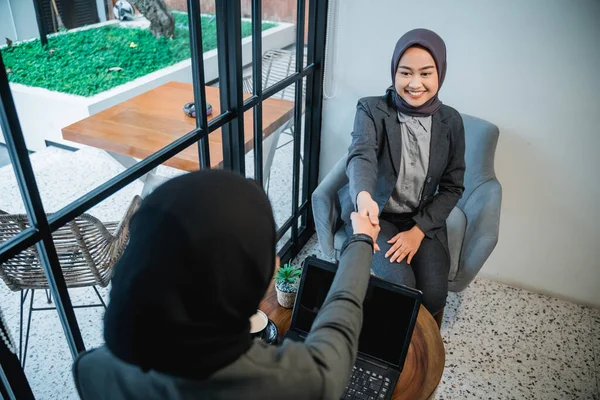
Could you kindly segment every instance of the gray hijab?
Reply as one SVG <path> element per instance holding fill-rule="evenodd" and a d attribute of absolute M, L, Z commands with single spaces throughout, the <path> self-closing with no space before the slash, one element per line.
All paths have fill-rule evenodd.
<path fill-rule="evenodd" d="M 424 104 L 418 107 L 414 107 L 408 104 L 395 90 L 395 80 L 396 72 L 400 59 L 405 51 L 409 48 L 416 45 L 424 48 L 429 51 L 435 62 L 438 74 L 439 84 L 438 93 L 442 86 L 445 76 L 447 67 L 446 60 L 446 47 L 442 38 L 434 32 L 426 29 L 415 29 L 406 33 L 397 41 L 391 63 L 391 68 L 392 86 L 387 89 L 387 93 L 391 96 L 393 104 L 397 111 L 407 115 L 420 117 L 429 116 L 433 114 L 441 107 L 442 103 L 438 98 L 438 94 L 433 97 Z"/>

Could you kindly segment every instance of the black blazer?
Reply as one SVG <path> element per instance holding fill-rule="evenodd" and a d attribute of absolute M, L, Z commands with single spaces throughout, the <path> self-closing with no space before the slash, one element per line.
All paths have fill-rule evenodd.
<path fill-rule="evenodd" d="M 397 118 L 397 113 L 391 102 L 391 96 L 386 95 L 381 97 L 367 97 L 359 100 L 352 135 L 352 142 L 348 151 L 346 172 L 350 182 L 338 192 L 341 208 L 341 217 L 345 223 L 350 224 L 350 213 L 356 209 L 357 194 L 364 190 L 369 192 L 381 211 L 391 196 L 397 182 L 401 155 L 401 128 Z M 465 162 L 464 158 L 465 142 L 463 122 L 459 113 L 449 106 L 443 105 L 432 117 L 430 152 L 428 171 L 417 213 L 413 219 L 427 237 L 432 238 L 437 235 L 447 249 L 447 240 L 445 222 L 449 215 L 460 199 L 464 190 Z"/>

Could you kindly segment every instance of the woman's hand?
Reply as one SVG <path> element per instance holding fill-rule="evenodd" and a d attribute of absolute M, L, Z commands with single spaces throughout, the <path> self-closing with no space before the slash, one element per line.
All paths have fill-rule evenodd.
<path fill-rule="evenodd" d="M 376 243 L 377 238 L 380 231 L 380 225 L 373 225 L 368 217 L 360 214 L 354 211 L 351 215 L 352 226 L 354 234 L 364 234 L 368 235 L 373 239 L 374 251 L 379 250 L 379 248 Z"/>
<path fill-rule="evenodd" d="M 358 194 L 357 199 L 357 210 L 359 214 L 369 217 L 372 225 L 379 225 L 378 214 L 379 216 L 379 208 L 376 202 L 372 198 L 370 194 L 366 191 L 363 191 Z"/>
<path fill-rule="evenodd" d="M 411 229 L 404 232 L 400 232 L 387 242 L 393 245 L 384 256 L 387 258 L 391 256 L 390 261 L 391 263 L 396 262 L 400 263 L 406 257 L 408 265 L 410 264 L 414 255 L 416 254 L 425 235 L 419 227 L 416 225 Z"/>
<path fill-rule="evenodd" d="M 379 233 L 380 228 L 378 216 L 379 214 L 379 208 L 376 202 L 372 198 L 370 194 L 366 191 L 363 191 L 358 194 L 357 199 L 357 208 L 360 215 L 368 218 L 372 226 L 377 228 Z M 381 249 L 374 239 L 374 251 L 378 251 Z"/>

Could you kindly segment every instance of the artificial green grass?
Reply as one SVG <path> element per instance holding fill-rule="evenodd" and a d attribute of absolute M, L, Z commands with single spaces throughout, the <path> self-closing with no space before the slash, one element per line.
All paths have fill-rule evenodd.
<path fill-rule="evenodd" d="M 94 95 L 189 58 L 190 54 L 188 17 L 186 13 L 173 12 L 176 24 L 174 39 L 155 38 L 148 29 L 126 28 L 108 25 L 103 27 L 61 34 L 48 38 L 48 46 L 44 49 L 38 40 L 18 44 L 1 50 L 10 81 L 30 86 L 40 87 L 55 91 L 84 96 Z M 216 21 L 203 15 L 201 23 L 202 28 L 203 48 L 205 52 L 217 48 Z M 250 36 L 252 31 L 252 22 L 242 21 L 242 37 Z M 262 29 L 265 30 L 277 24 L 263 23 Z"/>

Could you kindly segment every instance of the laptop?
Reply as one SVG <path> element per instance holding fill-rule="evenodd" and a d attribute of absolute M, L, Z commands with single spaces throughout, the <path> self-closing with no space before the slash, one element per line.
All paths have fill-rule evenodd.
<path fill-rule="evenodd" d="M 422 295 L 420 291 L 403 286 L 393 284 L 371 276 L 363 307 L 363 324 L 359 339 L 358 355 L 349 380 L 341 399 L 372 399 L 376 400 L 391 399 L 404 364 L 421 302 Z M 298 341 L 304 341 L 328 293 L 337 269 L 337 265 L 309 256 L 305 261 L 292 316 L 291 325 L 286 337 Z"/>

